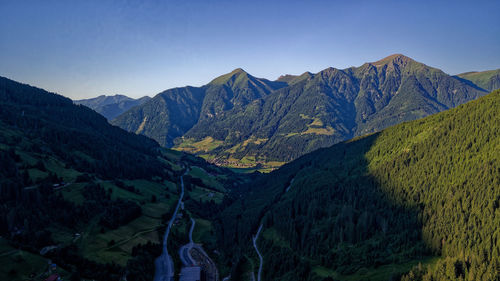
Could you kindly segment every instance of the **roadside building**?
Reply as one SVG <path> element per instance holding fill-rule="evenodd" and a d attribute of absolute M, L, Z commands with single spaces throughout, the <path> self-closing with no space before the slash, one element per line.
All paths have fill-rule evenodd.
<path fill-rule="evenodd" d="M 179 281 L 201 281 L 201 267 L 195 266 L 193 267 L 183 267 L 181 270 Z"/>
<path fill-rule="evenodd" d="M 44 280 L 46 281 L 56 281 L 61 280 L 58 274 L 53 274 L 51 275 Z"/>

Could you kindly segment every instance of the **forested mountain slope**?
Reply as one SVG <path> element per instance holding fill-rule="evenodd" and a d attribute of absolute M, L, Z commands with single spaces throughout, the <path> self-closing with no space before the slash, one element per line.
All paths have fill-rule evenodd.
<path fill-rule="evenodd" d="M 101 95 L 101 96 L 94 98 L 78 100 L 75 100 L 74 103 L 84 105 L 94 110 L 104 116 L 106 119 L 111 120 L 115 118 L 126 111 L 135 106 L 140 105 L 152 98 L 145 96 L 138 99 L 134 99 L 123 95 L 119 95 L 109 96 Z"/>
<path fill-rule="evenodd" d="M 190 130 L 194 128 L 193 134 L 198 138 L 203 138 L 205 134 L 195 132 L 197 128 L 202 131 L 207 130 L 216 138 L 220 134 L 226 134 L 227 129 L 215 127 L 206 127 L 212 119 L 232 110 L 239 112 L 251 102 L 266 96 L 272 91 L 285 85 L 284 83 L 270 81 L 253 77 L 241 69 L 237 69 L 232 72 L 219 77 L 202 87 L 186 87 L 167 90 L 159 94 L 148 102 L 125 113 L 112 121 L 112 123 L 129 131 L 148 136 L 156 140 L 162 145 L 169 147 L 173 146 L 175 139 L 183 136 Z"/>
<path fill-rule="evenodd" d="M 16 130 L 21 130 L 25 136 L 45 142 L 45 146 L 28 148 L 35 151 L 48 152 L 58 156 L 84 171 L 95 172 L 107 177 L 117 176 L 124 177 L 150 177 L 164 173 L 164 166 L 156 158 L 160 148 L 156 142 L 148 138 L 130 133 L 108 124 L 105 118 L 84 106 L 74 105 L 70 99 L 4 78 L 0 78 L 0 100 L 2 108 L 0 119 L 4 125 Z"/>
<path fill-rule="evenodd" d="M 173 145 L 173 139 L 181 136 L 195 124 L 199 118 L 204 95 L 204 93 L 200 88 L 192 87 L 186 87 L 167 90 L 157 95 L 143 105 L 135 107 L 114 119 L 111 123 L 131 132 L 148 136 L 156 140 L 162 145 L 169 147 Z"/>
<path fill-rule="evenodd" d="M 198 94 L 187 97 L 183 93 L 187 88 L 166 91 L 147 103 L 123 114 L 111 122 L 129 131 L 147 135 L 164 145 L 195 154 L 220 165 L 248 167 L 258 165 L 278 166 L 306 153 L 353 137 L 380 130 L 392 125 L 419 118 L 445 110 L 484 95 L 486 91 L 463 79 L 450 76 L 438 69 L 427 66 L 402 55 L 393 55 L 382 60 L 346 69 L 329 68 L 315 74 L 307 72 L 299 76 L 286 75 L 273 82 L 256 78 L 239 69 L 218 78 L 205 86 L 191 89 Z"/>
<path fill-rule="evenodd" d="M 209 215 L 211 210 L 219 208 L 227 187 L 238 183 L 239 179 L 227 170 L 209 164 L 202 159 L 160 147 L 158 143 L 144 136 L 133 134 L 109 124 L 103 116 L 82 105 L 75 105 L 67 98 L 33 87 L 0 77 L 0 246 L 0 280 L 27 280 L 32 273 L 44 281 L 48 258 L 58 265 L 58 271 L 65 280 L 119 280 L 126 275 L 129 280 L 151 280 L 154 272 L 154 259 L 162 253 L 160 244 L 166 216 L 170 215 L 178 197 L 178 178 L 188 169 L 192 172 L 184 177 L 187 189 L 184 201 L 200 219 Z"/>
<path fill-rule="evenodd" d="M 263 280 L 398 280 L 417 263 L 423 263 L 404 276 L 402 280 L 500 280 L 500 90 L 488 95 L 447 111 L 415 121 L 403 123 L 373 134 L 324 148 L 304 156 L 261 178 L 233 197 L 237 200 L 221 214 L 218 230 L 219 240 L 229 260 L 233 261 L 233 277 L 245 279 L 249 271 L 256 270 L 257 258 L 251 243 L 251 237 L 262 223 L 263 230 L 258 243 L 264 258 Z M 240 246 L 241 252 L 235 251 L 235 245 Z"/>

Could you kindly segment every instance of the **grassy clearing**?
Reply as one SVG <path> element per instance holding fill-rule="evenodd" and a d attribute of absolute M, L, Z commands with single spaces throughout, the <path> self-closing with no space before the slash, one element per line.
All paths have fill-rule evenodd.
<path fill-rule="evenodd" d="M 105 263 L 113 261 L 121 265 L 125 265 L 130 256 L 132 248 L 137 245 L 149 242 L 160 243 L 160 238 L 156 230 L 162 226 L 161 216 L 172 208 L 178 199 L 178 195 L 173 193 L 178 191 L 176 185 L 172 183 L 164 184 L 142 180 L 136 180 L 134 181 L 123 181 L 127 184 L 132 185 L 141 191 L 141 194 L 137 194 L 127 191 L 115 186 L 109 182 L 103 183 L 104 187 L 113 189 L 112 197 L 126 199 L 138 202 L 141 206 L 143 212 L 142 216 L 119 228 L 101 233 L 99 228 L 95 228 L 90 230 L 82 246 L 84 250 L 84 256 L 92 260 Z M 157 198 L 157 202 L 150 202 L 153 195 Z"/>
<path fill-rule="evenodd" d="M 254 171 L 264 172 L 264 173 L 273 171 L 273 170 L 282 166 L 286 162 L 274 161 L 268 161 L 264 158 L 257 157 L 253 155 L 247 155 L 240 159 L 232 158 L 233 157 L 228 158 L 226 163 L 224 166 L 231 169 L 235 172 L 246 173 L 250 173 Z"/>
<path fill-rule="evenodd" d="M 249 164 L 252 165 L 256 163 L 257 161 L 256 162 L 256 157 L 254 156 L 247 155 L 240 159 L 239 158 L 239 162 L 245 165 Z M 237 161 L 238 161 L 238 160 L 234 159 Z"/>
<path fill-rule="evenodd" d="M 237 144 L 228 149 L 225 150 L 226 153 L 232 154 L 237 152 L 243 149 L 241 149 L 242 147 L 242 143 L 237 143 Z"/>
<path fill-rule="evenodd" d="M 222 184 L 218 181 L 218 177 L 208 173 L 204 169 L 199 167 L 194 166 L 190 169 L 189 174 L 193 177 L 195 177 L 201 179 L 206 185 L 211 187 L 221 192 L 226 192 L 226 190 Z"/>
<path fill-rule="evenodd" d="M 177 164 L 181 159 L 183 154 L 182 152 L 169 149 L 162 148 L 161 152 L 163 157 L 158 157 L 158 161 L 165 163 L 170 166 L 173 171 L 180 171 L 184 169 L 184 168 Z"/>
<path fill-rule="evenodd" d="M 253 137 L 251 137 L 243 142 L 242 146 L 247 146 L 249 144 L 254 144 L 259 145 L 264 143 L 268 141 L 268 138 L 258 138 L 251 136 Z"/>
<path fill-rule="evenodd" d="M 158 183 L 145 180 L 124 180 L 124 184 L 133 186 L 141 192 L 138 194 L 121 188 L 115 185 L 110 181 L 97 182 L 106 189 L 112 189 L 112 199 L 122 199 L 134 201 L 141 205 L 142 211 L 142 216 L 125 225 L 113 230 L 106 230 L 102 232 L 102 228 L 98 225 L 99 217 L 78 231 L 82 236 L 78 241 L 74 241 L 74 230 L 70 230 L 61 228 L 54 229 L 54 240 L 60 243 L 67 244 L 74 242 L 78 243 L 84 257 L 90 260 L 102 263 L 114 262 L 120 265 L 125 266 L 130 257 L 132 249 L 135 245 L 147 243 L 149 241 L 156 243 L 160 243 L 160 239 L 157 229 L 163 226 L 162 216 L 174 206 L 178 198 L 178 188 L 176 184 L 171 182 Z M 73 183 L 64 188 L 59 191 L 63 194 L 64 198 L 77 204 L 82 204 L 85 199 L 82 194 L 83 190 L 88 183 Z M 153 194 L 156 198 L 156 202 L 152 202 Z"/>
<path fill-rule="evenodd" d="M 6 240 L 0 237 L 0 265 L 0 280 L 30 280 L 29 275 L 32 274 L 39 278 L 34 280 L 44 280 L 46 276 L 45 273 L 48 268 L 48 260 L 41 256 L 28 252 L 16 249 L 10 246 Z M 69 280 L 69 273 L 58 267 L 58 272 L 65 280 Z"/>
<path fill-rule="evenodd" d="M 174 150 L 168 149 L 163 148 L 162 150 L 162 154 L 169 159 L 176 161 L 178 161 L 182 158 L 183 154 L 183 153 Z"/>
<path fill-rule="evenodd" d="M 321 119 L 317 117 L 313 117 L 303 114 L 299 114 L 299 115 L 302 119 L 311 120 L 313 121 L 307 126 L 316 126 L 320 127 L 324 126 L 324 124 L 321 120 Z"/>
<path fill-rule="evenodd" d="M 42 162 L 46 168 L 46 172 L 36 168 L 31 168 L 27 170 L 30 177 L 33 181 L 37 181 L 46 178 L 49 174 L 50 171 L 55 174 L 61 178 L 66 182 L 71 182 L 75 180 L 81 173 L 73 169 L 65 168 L 63 164 L 59 161 L 54 158 L 49 158 L 49 159 L 42 160 Z M 39 160 L 22 152 L 16 152 L 24 159 L 33 165 L 39 161 Z"/>
<path fill-rule="evenodd" d="M 221 203 L 224 197 L 224 194 L 220 192 L 215 192 L 215 191 L 200 187 L 197 186 L 187 193 L 192 200 L 196 201 L 200 201 L 204 202 L 212 200 L 217 204 Z"/>
<path fill-rule="evenodd" d="M 41 180 L 47 177 L 50 173 L 54 173 L 64 181 L 67 182 L 71 182 L 75 180 L 81 173 L 73 169 L 65 167 L 64 163 L 54 157 L 43 157 L 36 153 L 31 152 L 27 152 L 23 150 L 17 149 L 16 153 L 21 159 L 24 164 L 32 167 L 27 169 L 27 171 L 32 181 L 36 181 Z M 39 168 L 34 167 L 38 162 L 42 163 L 44 168 L 37 167 Z M 19 167 L 19 168 L 23 169 L 23 167 Z"/>
<path fill-rule="evenodd" d="M 216 157 L 215 155 L 207 154 L 198 154 L 200 155 L 196 155 L 204 159 L 209 162 L 214 160 Z"/>
<path fill-rule="evenodd" d="M 500 69 L 496 69 L 498 70 L 493 70 L 478 72 L 471 72 L 460 74 L 458 76 L 465 79 L 472 81 L 475 84 L 485 89 L 489 90 L 493 90 L 492 88 L 488 89 L 488 86 L 492 86 L 491 82 L 494 81 L 494 77 L 496 76 L 496 77 L 500 76 Z"/>
<path fill-rule="evenodd" d="M 28 173 L 30 178 L 32 181 L 36 181 L 41 180 L 47 177 L 48 175 L 48 173 L 35 168 L 31 168 L 33 169 L 28 169 Z"/>
<path fill-rule="evenodd" d="M 190 175 L 194 177 L 197 177 L 203 180 L 206 180 L 210 178 L 211 176 L 203 169 L 199 167 L 195 166 L 191 167 L 191 168 L 189 172 L 189 176 Z"/>
<path fill-rule="evenodd" d="M 50 159 L 44 163 L 46 168 L 60 177 L 62 177 L 65 182 L 70 182 L 75 180 L 78 176 L 82 174 L 82 173 L 77 171 L 73 169 L 69 169 L 64 167 L 63 163 L 53 158 Z"/>
<path fill-rule="evenodd" d="M 182 142 L 178 145 L 173 148 L 173 149 L 181 151 L 183 151 L 191 153 L 208 152 L 214 150 L 219 147 L 223 145 L 225 143 L 222 141 L 213 139 L 213 138 L 209 136 L 199 141 L 195 141 L 194 139 L 182 139 Z"/>
<path fill-rule="evenodd" d="M 306 131 L 299 133 L 302 135 L 308 134 L 325 135 L 333 135 L 335 131 L 334 130 L 331 126 L 327 126 L 326 128 L 317 128 L 309 127 Z"/>
<path fill-rule="evenodd" d="M 159 243 L 160 238 L 155 230 L 162 225 L 160 218 L 153 218 L 146 216 L 141 216 L 128 224 L 120 227 L 114 230 L 109 230 L 101 234 L 98 227 L 91 230 L 91 233 L 83 239 L 82 243 L 84 246 L 82 248 L 84 257 L 101 263 L 114 262 L 120 265 L 125 265 L 130 256 L 131 250 L 135 245 L 149 241 Z"/>
<path fill-rule="evenodd" d="M 333 135 L 335 131 L 331 126 L 325 126 L 325 125 L 320 118 L 316 117 L 311 117 L 307 115 L 303 114 L 299 114 L 301 118 L 307 120 L 312 120 L 312 122 L 308 124 L 307 125 L 307 130 L 302 132 L 292 132 L 285 135 L 286 137 L 290 137 L 298 135 L 314 134 L 319 135 Z"/>
<path fill-rule="evenodd" d="M 65 200 L 67 200 L 76 204 L 81 204 L 83 203 L 85 199 L 82 193 L 84 186 L 88 183 L 73 183 L 61 189 L 60 193 L 61 192 Z"/>

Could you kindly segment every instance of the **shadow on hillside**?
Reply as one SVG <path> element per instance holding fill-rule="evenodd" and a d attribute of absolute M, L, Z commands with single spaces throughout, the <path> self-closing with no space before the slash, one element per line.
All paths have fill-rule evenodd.
<path fill-rule="evenodd" d="M 399 264 L 420 259 L 432 253 L 422 239 L 422 225 L 420 221 L 418 208 L 407 208 L 393 196 L 401 191 L 390 191 L 399 188 L 394 186 L 383 186 L 370 172 L 366 156 L 380 134 L 374 134 L 358 140 L 342 143 L 329 148 L 320 149 L 284 166 L 279 170 L 263 177 L 250 187 L 245 199 L 237 201 L 225 211 L 223 224 L 221 225 L 223 236 L 221 241 L 228 253 L 234 250 L 235 243 L 242 246 L 251 256 L 250 237 L 260 224 L 264 222 L 264 229 L 273 229 L 271 239 L 261 239 L 259 243 L 266 260 L 263 274 L 266 280 L 280 280 L 292 272 L 301 280 L 311 280 L 315 268 L 319 266 L 331 269 L 343 276 L 376 269 L 389 264 Z M 289 192 L 285 191 L 293 177 L 294 181 Z M 398 272 L 389 272 L 389 278 L 391 274 L 398 275 Z"/>
<path fill-rule="evenodd" d="M 458 76 L 452 76 L 452 78 L 454 78 L 468 85 L 469 86 L 473 87 L 474 89 L 483 91 L 488 92 L 489 92 L 489 91 L 478 86 L 472 82 L 466 79 L 464 79 Z"/>

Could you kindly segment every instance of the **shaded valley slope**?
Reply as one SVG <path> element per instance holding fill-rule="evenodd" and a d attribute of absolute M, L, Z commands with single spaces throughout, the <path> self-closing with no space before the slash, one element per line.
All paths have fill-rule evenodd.
<path fill-rule="evenodd" d="M 403 275 L 403 280 L 498 280 L 500 261 L 500 137 L 500 90 L 453 109 L 418 120 L 403 123 L 373 134 L 337 144 L 303 156 L 266 175 L 234 195 L 235 201 L 221 214 L 218 235 L 220 244 L 233 264 L 233 277 L 246 279 L 251 271 L 256 272 L 259 260 L 251 244 L 251 238 L 263 224 L 259 247 L 264 257 L 263 280 L 399 280 Z M 235 244 L 241 248 L 240 252 L 235 251 Z"/>

